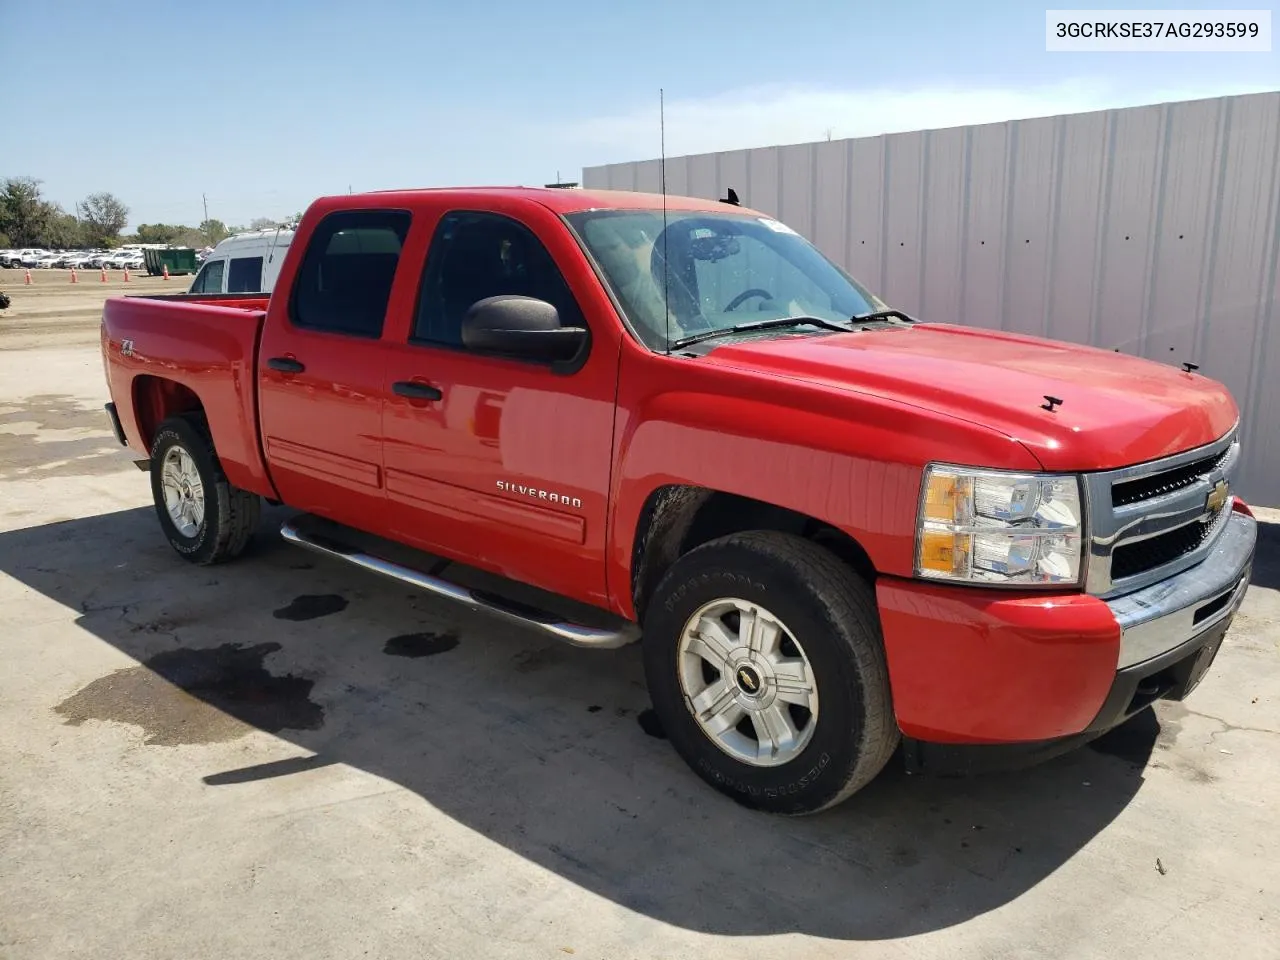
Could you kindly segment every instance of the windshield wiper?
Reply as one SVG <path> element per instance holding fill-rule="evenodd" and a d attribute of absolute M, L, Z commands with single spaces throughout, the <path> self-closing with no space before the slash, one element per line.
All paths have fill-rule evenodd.
<path fill-rule="evenodd" d="M 838 332 L 850 332 L 850 328 L 844 324 L 812 316 L 790 316 L 745 322 L 729 327 L 706 331 L 674 340 L 671 344 L 672 349 L 679 349 L 712 339 L 735 334 L 777 328 L 800 326 L 814 326 Z"/>
<path fill-rule="evenodd" d="M 884 322 L 895 320 L 908 323 L 918 322 L 914 318 L 898 310 L 887 309 L 882 311 L 875 311 L 864 314 L 855 315 L 849 319 L 853 323 Z"/>

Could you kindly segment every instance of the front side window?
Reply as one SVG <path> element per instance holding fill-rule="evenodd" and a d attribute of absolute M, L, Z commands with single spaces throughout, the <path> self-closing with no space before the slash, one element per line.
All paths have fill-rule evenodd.
<path fill-rule="evenodd" d="M 726 329 L 751 321 L 807 316 L 837 322 L 878 309 L 873 298 L 802 236 L 775 220 L 754 215 L 704 212 L 668 212 L 665 230 L 662 210 L 595 210 L 573 213 L 566 217 L 598 264 L 636 334 L 652 349 L 665 349 L 669 341 L 708 331 Z"/>
<path fill-rule="evenodd" d="M 263 258 L 259 256 L 237 258 L 230 260 L 227 283 L 227 293 L 256 293 L 262 290 L 262 272 Z"/>
<path fill-rule="evenodd" d="M 290 304 L 290 318 L 295 325 L 311 329 L 374 338 L 381 336 L 392 285 L 411 218 L 410 212 L 394 210 L 357 210 L 329 214 L 317 227 L 306 249 L 293 289 Z"/>
<path fill-rule="evenodd" d="M 521 295 L 545 300 L 557 308 L 562 326 L 584 326 L 581 312 L 550 252 L 529 228 L 508 216 L 476 212 L 454 212 L 445 215 L 438 226 L 425 265 L 413 335 L 414 340 L 461 348 L 461 323 L 468 309 L 479 300 L 498 295 Z"/>
<path fill-rule="evenodd" d="M 191 292 L 196 293 L 210 294 L 222 292 L 222 283 L 225 266 L 225 261 L 220 259 L 207 261 L 202 268 L 193 284 Z"/>

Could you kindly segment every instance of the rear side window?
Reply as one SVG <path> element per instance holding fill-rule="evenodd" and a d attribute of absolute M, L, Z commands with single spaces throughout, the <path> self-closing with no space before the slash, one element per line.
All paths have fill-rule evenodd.
<path fill-rule="evenodd" d="M 228 273 L 227 288 L 227 293 L 253 293 L 260 292 L 262 288 L 262 274 L 263 258 L 259 256 L 238 258 L 230 260 Z"/>
<path fill-rule="evenodd" d="M 308 245 L 292 292 L 290 316 L 293 323 L 301 327 L 375 339 L 381 335 L 390 293 L 402 246 L 411 221 L 410 212 L 391 210 L 360 210 L 329 214 L 318 226 Z"/>
<path fill-rule="evenodd" d="M 196 293 L 221 293 L 223 276 L 225 265 L 225 260 L 210 260 L 203 266 L 192 287 L 191 292 Z"/>

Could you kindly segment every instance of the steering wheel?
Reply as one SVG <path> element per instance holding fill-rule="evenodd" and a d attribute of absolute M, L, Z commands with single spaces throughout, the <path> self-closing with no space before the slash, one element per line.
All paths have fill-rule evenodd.
<path fill-rule="evenodd" d="M 724 312 L 730 312 L 734 310 L 746 300 L 755 297 L 760 297 L 767 300 L 773 299 L 773 295 L 768 291 L 758 288 L 752 288 L 742 292 L 733 298 L 731 302 L 724 308 Z"/>

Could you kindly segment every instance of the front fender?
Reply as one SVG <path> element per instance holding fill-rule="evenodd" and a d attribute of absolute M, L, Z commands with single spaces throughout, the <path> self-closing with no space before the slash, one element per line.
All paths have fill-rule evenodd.
<path fill-rule="evenodd" d="M 633 552 L 642 511 L 649 496 L 661 486 L 686 485 L 747 497 L 800 513 L 843 531 L 860 544 L 879 573 L 911 576 L 920 481 L 924 465 L 935 459 L 1025 470 L 1040 469 L 1036 459 L 1020 444 L 996 431 L 895 401 L 705 367 L 681 358 L 653 356 L 634 361 L 646 369 L 621 377 L 616 431 L 608 583 L 615 610 L 630 618 L 636 615 L 631 595 Z M 680 384 L 664 385 L 678 374 Z"/>

